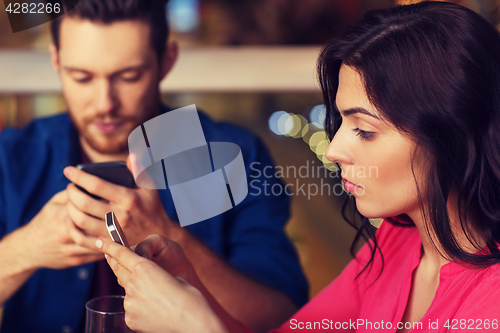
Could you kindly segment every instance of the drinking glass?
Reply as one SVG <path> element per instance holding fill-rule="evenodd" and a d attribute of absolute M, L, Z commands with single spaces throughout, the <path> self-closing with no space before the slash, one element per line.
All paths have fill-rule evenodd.
<path fill-rule="evenodd" d="M 86 320 L 85 333 L 133 333 L 133 331 L 128 328 L 125 323 L 125 313 L 123 305 L 124 300 L 124 296 L 105 296 L 89 300 L 86 304 Z"/>

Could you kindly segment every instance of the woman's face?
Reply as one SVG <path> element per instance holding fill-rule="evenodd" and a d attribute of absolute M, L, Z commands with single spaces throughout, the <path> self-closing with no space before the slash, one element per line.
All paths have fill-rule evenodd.
<path fill-rule="evenodd" d="M 411 168 L 411 157 L 416 144 L 409 137 L 400 133 L 394 125 L 382 119 L 376 108 L 371 104 L 365 91 L 361 76 L 351 67 L 342 64 L 339 75 L 339 85 L 336 97 L 336 105 L 342 117 L 342 123 L 340 128 L 336 133 L 326 152 L 327 159 L 340 164 L 345 185 L 345 189 L 355 196 L 357 207 L 360 213 L 367 217 L 372 218 L 390 217 L 405 213 L 411 216 L 420 211 L 415 181 Z"/>

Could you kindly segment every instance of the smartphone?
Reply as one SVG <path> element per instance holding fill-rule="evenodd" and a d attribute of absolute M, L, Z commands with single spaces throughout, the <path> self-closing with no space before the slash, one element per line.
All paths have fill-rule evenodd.
<path fill-rule="evenodd" d="M 128 248 L 130 247 L 128 242 L 122 229 L 114 213 L 115 212 L 108 212 L 105 216 L 106 223 L 107 229 L 111 237 L 115 242 Z"/>
<path fill-rule="evenodd" d="M 127 167 L 125 162 L 121 161 L 113 161 L 115 162 L 93 163 L 81 164 L 77 165 L 77 168 L 102 179 L 117 185 L 124 186 L 130 188 L 137 188 L 132 174 Z M 95 199 L 102 199 L 100 197 L 90 193 L 81 187 L 77 186 L 80 190 L 89 195 Z"/>

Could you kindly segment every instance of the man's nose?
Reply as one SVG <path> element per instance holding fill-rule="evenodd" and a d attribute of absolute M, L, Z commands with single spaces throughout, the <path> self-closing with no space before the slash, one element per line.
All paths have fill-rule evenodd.
<path fill-rule="evenodd" d="M 112 83 L 107 80 L 103 80 L 98 86 L 98 90 L 96 94 L 96 108 L 97 112 L 102 114 L 109 113 L 114 110 L 117 104 L 117 100 L 115 94 Z"/>
<path fill-rule="evenodd" d="M 331 141 L 327 148 L 325 155 L 331 162 L 337 163 L 341 165 L 349 165 L 354 164 L 354 160 L 352 155 L 349 151 L 349 147 L 347 138 L 341 127 L 337 132 L 334 137 Z"/>

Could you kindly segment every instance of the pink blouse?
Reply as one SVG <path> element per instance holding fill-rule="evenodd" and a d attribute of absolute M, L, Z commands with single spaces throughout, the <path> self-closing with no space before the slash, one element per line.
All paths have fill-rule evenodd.
<path fill-rule="evenodd" d="M 366 244 L 360 251 L 357 256 L 336 279 L 280 327 L 272 332 L 276 333 L 301 331 L 318 332 L 337 330 L 344 332 L 395 332 L 404 325 L 412 328 L 409 332 L 500 332 L 500 265 L 494 265 L 487 268 L 468 268 L 451 261 L 441 267 L 439 285 L 432 303 L 420 322 L 412 323 L 400 323 L 409 298 L 413 272 L 420 262 L 422 243 L 416 227 L 397 227 L 385 221 L 377 232 L 377 238 L 384 257 L 384 268 L 382 274 L 376 279 L 380 272 L 381 258 L 377 252 L 372 270 L 355 278 L 370 257 L 370 250 Z"/>

